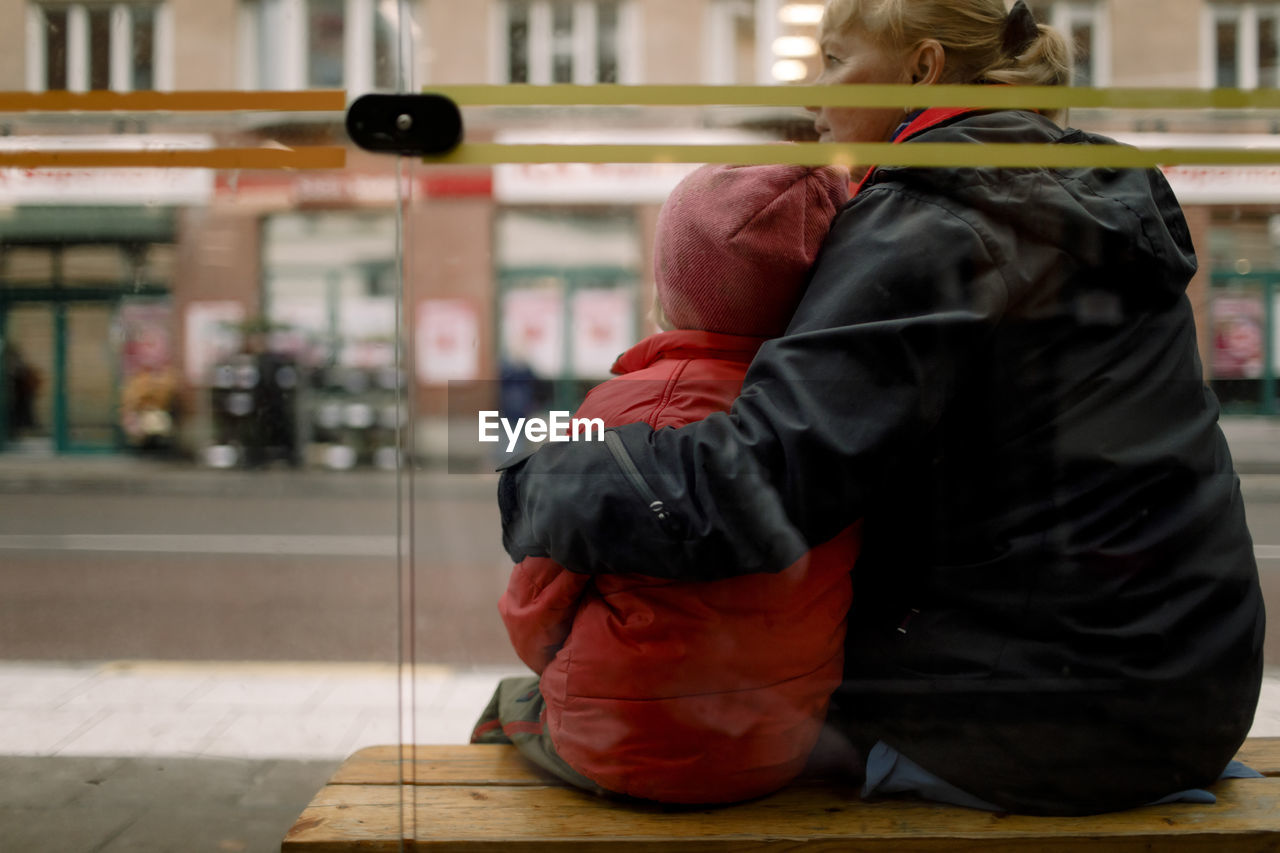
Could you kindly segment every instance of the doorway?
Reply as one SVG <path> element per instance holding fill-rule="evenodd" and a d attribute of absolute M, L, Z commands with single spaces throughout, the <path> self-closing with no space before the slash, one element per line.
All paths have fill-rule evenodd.
<path fill-rule="evenodd" d="M 0 334 L 4 343 L 0 355 L 0 372 L 5 378 L 2 395 L 3 426 L 0 432 L 0 447 L 7 451 L 39 453 L 96 452 L 113 451 L 119 446 L 118 410 L 119 362 L 113 336 L 117 301 L 79 293 L 74 297 L 0 302 Z"/>

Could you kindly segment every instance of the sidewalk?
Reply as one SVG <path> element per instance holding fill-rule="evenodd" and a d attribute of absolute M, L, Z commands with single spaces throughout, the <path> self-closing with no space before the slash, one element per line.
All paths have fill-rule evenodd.
<path fill-rule="evenodd" d="M 170 853 L 190 851 L 272 853 L 293 821 L 344 758 L 362 746 L 397 743 L 400 723 L 407 743 L 463 743 L 498 679 L 511 671 L 422 666 L 404 684 L 406 706 L 401 720 L 398 669 L 390 664 L 353 664 L 116 662 L 93 664 L 0 663 L 0 849 L 36 853 Z M 1280 737 L 1280 669 L 1269 672 L 1252 735 Z"/>
<path fill-rule="evenodd" d="M 275 851 L 293 821 L 345 757 L 364 746 L 402 742 L 439 743 L 467 743 L 471 727 L 505 671 L 422 666 L 405 683 L 402 707 L 397 666 L 388 664 L 114 662 L 93 664 L 0 663 L 0 850 L 30 853 L 173 853 L 180 851 Z"/>
<path fill-rule="evenodd" d="M 498 679 L 510 671 L 422 666 L 405 682 L 405 717 L 400 719 L 397 667 L 387 664 L 250 664 L 120 662 L 95 664 L 0 663 L 0 849 L 36 853 L 172 853 L 191 851 L 272 853 L 299 813 L 344 758 L 362 746 L 397 743 L 400 723 L 407 743 L 463 743 Z M 1268 675 L 1252 735 L 1280 737 L 1280 669 Z"/>

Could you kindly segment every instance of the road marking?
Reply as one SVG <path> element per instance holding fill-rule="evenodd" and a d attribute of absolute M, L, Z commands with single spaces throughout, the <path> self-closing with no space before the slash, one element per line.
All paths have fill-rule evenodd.
<path fill-rule="evenodd" d="M 317 535 L 227 534 L 31 534 L 0 536 L 0 550 L 121 552 L 250 555 L 363 557 L 393 557 L 397 555 L 395 535 Z"/>
<path fill-rule="evenodd" d="M 1256 545 L 1254 549 L 1256 558 L 1260 560 L 1280 560 L 1280 545 Z"/>

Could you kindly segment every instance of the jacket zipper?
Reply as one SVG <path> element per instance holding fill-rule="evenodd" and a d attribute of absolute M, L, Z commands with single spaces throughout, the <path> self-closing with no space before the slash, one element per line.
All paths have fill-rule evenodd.
<path fill-rule="evenodd" d="M 606 431 L 604 435 L 605 444 L 626 477 L 660 522 L 664 524 L 669 520 L 670 515 L 663 502 L 650 487 L 627 451 L 620 437 L 612 431 Z"/>

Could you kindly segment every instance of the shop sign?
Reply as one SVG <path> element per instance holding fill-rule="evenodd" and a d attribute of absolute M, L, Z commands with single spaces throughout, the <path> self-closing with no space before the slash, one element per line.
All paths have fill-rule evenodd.
<path fill-rule="evenodd" d="M 0 172 L 0 206 L 48 204 L 109 205 L 200 205 L 208 203 L 213 196 L 214 174 L 212 170 L 175 168 L 99 169 L 77 168 L 2 168 Z M 126 151 L 203 150 L 212 148 L 212 140 L 206 135 L 137 135 L 52 137 L 48 136 L 22 136 L 0 137 L 0 152 L 90 150 Z"/>
<path fill-rule="evenodd" d="M 1164 167 L 1163 171 L 1181 204 L 1280 204 L 1280 166 L 1260 165 L 1256 166 L 1178 166 Z"/>
<path fill-rule="evenodd" d="M 506 204 L 569 203 L 630 204 L 661 203 L 684 177 L 697 168 L 698 164 L 653 162 L 649 163 L 523 163 L 499 164 L 494 167 L 493 194 L 495 200 Z M 748 144 L 769 141 L 761 136 L 740 131 L 617 130 L 586 133 L 558 133 L 523 131 L 497 134 L 496 141 L 502 144 L 628 144 L 681 145 Z"/>
<path fill-rule="evenodd" d="M 394 174 L 379 172 L 361 172 L 347 169 L 336 172 L 321 172 L 313 174 L 261 173 L 218 173 L 215 182 L 215 193 L 224 200 L 284 207 L 316 207 L 325 208 L 355 206 L 390 207 L 401 201 L 419 201 L 423 199 L 489 197 L 492 193 L 492 178 L 487 169 L 435 170 L 401 179 Z"/>
<path fill-rule="evenodd" d="M 535 164 L 498 164 L 494 172 L 494 198 L 500 202 L 512 204 L 547 203 L 598 203 L 602 204 L 661 203 L 682 179 L 695 169 L 696 165 L 667 163 L 663 164 L 539 163 Z"/>
<path fill-rule="evenodd" d="M 399 198 L 400 184 L 395 175 L 353 174 L 348 175 L 340 172 L 327 172 L 318 174 L 297 176 L 293 182 L 294 199 L 299 206 L 377 205 L 394 205 Z"/>

